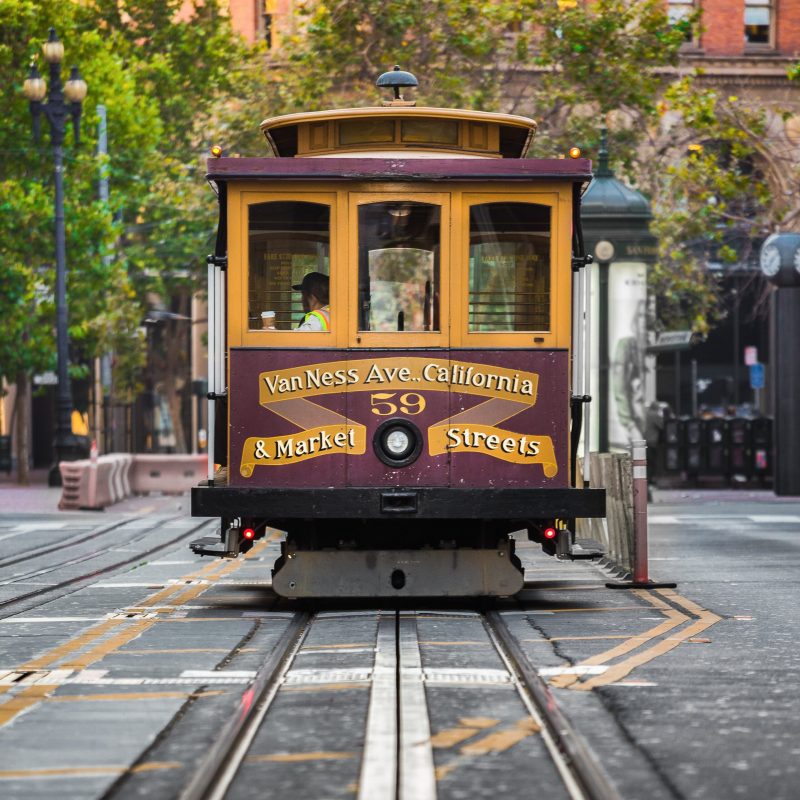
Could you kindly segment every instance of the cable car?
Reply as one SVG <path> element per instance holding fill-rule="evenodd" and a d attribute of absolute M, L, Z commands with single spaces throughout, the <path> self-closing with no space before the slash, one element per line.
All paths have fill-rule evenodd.
<path fill-rule="evenodd" d="M 274 591 L 287 597 L 509 596 L 523 588 L 523 574 L 511 534 L 520 530 L 549 553 L 567 558 L 600 555 L 575 543 L 575 518 L 604 516 L 604 490 L 576 487 L 575 459 L 588 373 L 586 268 L 579 222 L 580 192 L 592 174 L 584 158 L 526 159 L 536 122 L 516 115 L 415 106 L 400 90 L 418 84 L 414 76 L 397 68 L 378 79 L 395 94 L 380 106 L 289 114 L 261 122 L 269 154 L 262 158 L 218 157 L 209 160 L 208 177 L 219 198 L 219 225 L 215 253 L 209 259 L 209 478 L 192 492 L 192 514 L 220 518 L 219 535 L 191 543 L 196 553 L 235 558 L 273 527 L 285 532 L 281 555 L 273 569 Z"/>

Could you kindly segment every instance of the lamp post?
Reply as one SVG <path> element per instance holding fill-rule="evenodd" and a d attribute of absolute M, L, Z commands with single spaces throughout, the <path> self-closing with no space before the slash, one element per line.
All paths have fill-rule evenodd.
<path fill-rule="evenodd" d="M 55 441 L 55 462 L 49 474 L 49 484 L 54 487 L 61 484 L 58 462 L 78 459 L 82 455 L 79 440 L 72 434 L 71 417 L 73 406 L 68 370 L 68 331 L 66 285 L 66 255 L 63 182 L 63 145 L 68 115 L 72 119 L 75 144 L 79 144 L 80 119 L 83 101 L 87 92 L 87 85 L 80 76 L 78 68 L 73 66 L 68 80 L 62 85 L 60 70 L 65 48 L 51 27 L 48 40 L 43 46 L 44 58 L 49 64 L 50 81 L 49 89 L 34 63 L 22 90 L 29 101 L 33 122 L 34 139 L 38 144 L 40 137 L 40 117 L 43 112 L 50 126 L 54 165 L 55 203 L 56 305 L 57 357 L 58 388 Z"/>

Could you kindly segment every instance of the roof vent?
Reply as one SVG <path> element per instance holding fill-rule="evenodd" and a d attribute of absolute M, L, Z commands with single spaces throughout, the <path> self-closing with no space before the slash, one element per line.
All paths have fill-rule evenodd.
<path fill-rule="evenodd" d="M 395 65 L 393 70 L 383 73 L 376 82 L 376 86 L 381 87 L 391 87 L 394 91 L 394 98 L 390 101 L 384 101 L 382 106 L 415 106 L 416 102 L 412 100 L 405 100 L 401 93 L 401 89 L 407 87 L 418 87 L 418 80 L 412 73 L 401 70 L 399 65 Z"/>

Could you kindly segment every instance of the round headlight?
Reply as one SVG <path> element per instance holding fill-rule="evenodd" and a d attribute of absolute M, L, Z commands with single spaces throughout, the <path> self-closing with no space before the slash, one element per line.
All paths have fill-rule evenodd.
<path fill-rule="evenodd" d="M 417 427 L 409 421 L 404 419 L 393 419 L 386 421 L 378 427 L 373 438 L 373 448 L 379 459 L 389 466 L 396 467 L 405 466 L 415 461 L 420 455 L 422 448 L 422 435 Z"/>
<path fill-rule="evenodd" d="M 411 439 L 408 431 L 400 428 L 396 428 L 389 431 L 385 436 L 384 441 L 387 452 L 396 457 L 399 458 L 406 454 L 411 445 Z"/>

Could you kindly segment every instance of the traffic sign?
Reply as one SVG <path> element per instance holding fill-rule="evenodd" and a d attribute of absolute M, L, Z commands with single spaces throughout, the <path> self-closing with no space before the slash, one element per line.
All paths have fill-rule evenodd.
<path fill-rule="evenodd" d="M 749 346 L 744 348 L 744 363 L 748 366 L 752 366 L 758 363 L 758 352 L 757 347 L 753 346 Z"/>
<path fill-rule="evenodd" d="M 750 385 L 752 389 L 763 389 L 765 386 L 765 372 L 764 365 L 760 363 L 756 363 L 751 365 L 750 366 Z"/>
<path fill-rule="evenodd" d="M 685 331 L 664 331 L 659 333 L 655 343 L 647 347 L 648 352 L 653 353 L 665 352 L 689 349 L 692 339 L 692 330 Z"/>

